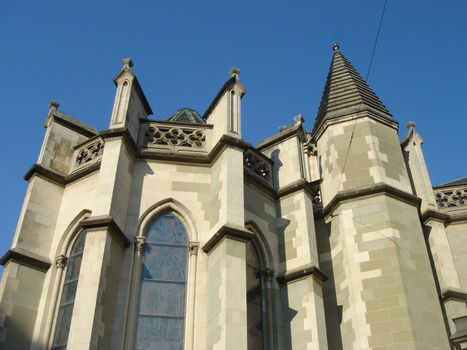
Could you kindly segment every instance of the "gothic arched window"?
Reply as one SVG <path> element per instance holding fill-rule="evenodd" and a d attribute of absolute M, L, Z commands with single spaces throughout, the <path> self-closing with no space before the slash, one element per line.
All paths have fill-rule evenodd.
<path fill-rule="evenodd" d="M 66 349 L 68 340 L 72 316 L 79 276 L 81 264 L 84 248 L 86 235 L 86 231 L 81 231 L 73 244 L 67 263 L 66 271 L 61 295 L 53 341 L 52 350 L 59 350 Z"/>
<path fill-rule="evenodd" d="M 263 326 L 262 303 L 263 301 L 261 279 L 261 266 L 258 253 L 251 240 L 246 244 L 246 262 L 247 284 L 247 336 L 248 350 L 258 350 L 263 349 Z"/>
<path fill-rule="evenodd" d="M 142 269 L 139 310 L 136 338 L 136 349 L 156 349 L 179 350 L 183 349 L 184 337 L 186 292 L 187 263 L 188 253 L 188 238 L 186 230 L 183 224 L 173 213 L 169 212 L 160 216 L 151 223 L 146 232 L 143 264 Z"/>

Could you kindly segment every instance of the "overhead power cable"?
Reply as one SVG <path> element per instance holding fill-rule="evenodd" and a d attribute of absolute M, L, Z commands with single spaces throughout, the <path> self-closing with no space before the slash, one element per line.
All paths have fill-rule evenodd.
<path fill-rule="evenodd" d="M 381 30 L 387 4 L 388 0 L 385 0 L 384 3 L 380 18 L 376 35 L 371 56 L 366 76 L 365 81 L 367 84 L 369 77 L 374 57 Z M 338 193 L 340 189 L 341 184 L 351 147 L 354 136 L 356 125 L 357 119 L 355 119 L 353 126 L 351 135 L 349 140 L 349 144 L 346 153 L 343 166 L 342 171 L 336 193 Z M 357 115 L 361 112 L 362 103 L 361 101 L 357 111 Z"/>

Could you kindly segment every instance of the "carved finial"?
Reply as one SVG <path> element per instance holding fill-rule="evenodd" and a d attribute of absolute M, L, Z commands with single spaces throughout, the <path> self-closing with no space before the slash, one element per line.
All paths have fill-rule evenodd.
<path fill-rule="evenodd" d="M 189 245 L 189 254 L 192 255 L 198 255 L 199 247 L 199 242 L 190 242 Z"/>
<path fill-rule="evenodd" d="M 64 255 L 60 255 L 55 258 L 55 263 L 56 267 L 60 269 L 64 269 L 67 265 L 68 258 Z"/>
<path fill-rule="evenodd" d="M 49 103 L 49 108 L 52 110 L 57 110 L 60 105 L 60 103 L 59 102 L 55 100 L 51 100 Z"/>
<path fill-rule="evenodd" d="M 334 43 L 332 47 L 333 51 L 336 52 L 340 52 L 340 47 L 338 43 Z"/>
<path fill-rule="evenodd" d="M 129 68 L 133 67 L 133 63 L 130 57 L 129 57 L 122 59 L 123 69 L 131 69 Z"/>
<path fill-rule="evenodd" d="M 145 241 L 145 237 L 140 236 L 136 236 L 134 240 L 135 250 L 137 252 L 138 256 L 140 256 L 144 254 Z"/>
<path fill-rule="evenodd" d="M 408 129 L 414 129 L 416 126 L 415 122 L 411 121 L 409 121 L 406 126 L 407 126 Z"/>
<path fill-rule="evenodd" d="M 232 67 L 229 71 L 230 76 L 233 77 L 237 77 L 240 73 L 240 69 L 237 67 Z"/>
<path fill-rule="evenodd" d="M 296 124 L 301 124 L 305 121 L 304 117 L 300 114 L 296 115 L 293 119 L 295 124 L 298 125 Z"/>

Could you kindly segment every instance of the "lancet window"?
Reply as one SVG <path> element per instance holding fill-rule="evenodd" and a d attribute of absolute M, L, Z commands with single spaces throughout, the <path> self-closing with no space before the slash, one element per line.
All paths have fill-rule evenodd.
<path fill-rule="evenodd" d="M 155 219 L 148 227 L 145 238 L 140 294 L 138 321 L 136 335 L 136 350 L 159 349 L 179 350 L 183 349 L 184 337 L 186 293 L 188 249 L 188 237 L 185 227 L 173 212 L 168 212 Z"/>
<path fill-rule="evenodd" d="M 66 269 L 57 316 L 55 329 L 52 346 L 52 350 L 62 350 L 66 349 L 68 340 L 72 316 L 76 294 L 81 264 L 84 248 L 86 235 L 86 231 L 81 231 L 75 240 L 66 263 Z"/>

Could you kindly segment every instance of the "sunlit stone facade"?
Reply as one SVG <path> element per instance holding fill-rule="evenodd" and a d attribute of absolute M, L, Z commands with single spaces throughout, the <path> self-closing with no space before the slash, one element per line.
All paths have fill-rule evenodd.
<path fill-rule="evenodd" d="M 300 115 L 255 147 L 241 137 L 241 102 L 245 91 L 235 67 L 203 116 L 190 109 L 181 109 L 165 120 L 149 120 L 152 110 L 133 71 L 131 60 L 125 59 L 116 80 L 116 97 L 108 130 L 99 131 L 63 113 L 56 102 L 51 102 L 43 145 L 38 160 L 24 176 L 29 184 L 11 249 L 1 259 L 4 269 L 0 287 L 0 349 L 157 349 L 308 350 L 371 349 L 375 350 L 460 348 L 467 337 L 467 178 L 433 187 L 423 158 L 422 140 L 412 122 L 404 139 L 398 140 L 398 123 L 334 44 L 332 60 L 318 114 L 312 130 L 306 130 Z"/>

